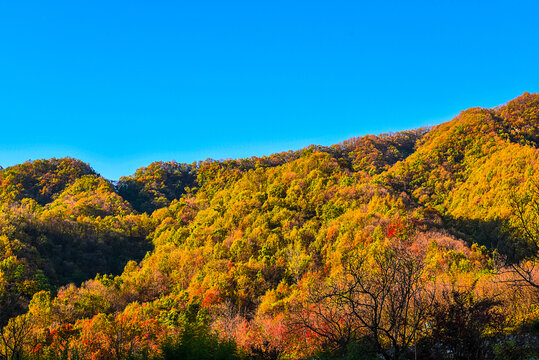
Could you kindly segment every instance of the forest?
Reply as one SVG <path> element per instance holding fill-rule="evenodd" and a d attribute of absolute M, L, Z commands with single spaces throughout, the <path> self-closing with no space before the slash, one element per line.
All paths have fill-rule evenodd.
<path fill-rule="evenodd" d="M 500 359 L 519 360 L 539 358 L 539 94 L 526 93 L 496 108 L 469 108 L 448 122 L 429 128 L 353 138 L 332 146 L 312 146 L 299 150 L 243 159 L 209 160 L 192 163 L 156 162 L 114 182 L 103 178 L 88 164 L 74 158 L 46 159 L 31 161 L 0 169 L 0 359 L 223 359 Z"/>

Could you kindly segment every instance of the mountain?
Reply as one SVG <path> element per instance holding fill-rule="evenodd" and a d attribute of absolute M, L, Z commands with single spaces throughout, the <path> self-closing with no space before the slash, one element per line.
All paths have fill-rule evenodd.
<path fill-rule="evenodd" d="M 146 238 L 150 228 L 148 216 L 136 214 L 131 205 L 117 194 L 112 184 L 99 176 L 88 164 L 70 158 L 33 161 L 0 170 L 0 178 L 2 185 L 0 189 L 0 276 L 3 285 L 0 292 L 0 322 L 3 326 L 10 317 L 25 309 L 32 295 L 41 290 L 55 290 L 60 286 L 72 282 L 79 283 L 100 273 L 119 273 L 129 259 L 141 259 L 151 246 Z"/>
<path fill-rule="evenodd" d="M 538 152 L 539 94 L 526 94 L 493 109 L 469 108 L 450 121 L 431 128 L 354 138 L 329 147 L 318 146 L 261 157 L 187 164 L 156 162 L 111 185 L 87 165 L 73 159 L 37 160 L 1 170 L 0 299 L 5 341 L 0 354 L 38 358 L 233 358 L 289 359 L 321 356 L 408 357 L 411 348 L 422 358 L 504 358 L 509 354 L 537 355 L 539 312 L 539 273 L 536 268 L 539 240 L 539 205 Z"/>

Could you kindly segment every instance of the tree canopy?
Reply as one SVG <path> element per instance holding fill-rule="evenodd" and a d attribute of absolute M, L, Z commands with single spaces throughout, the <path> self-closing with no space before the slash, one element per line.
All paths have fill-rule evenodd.
<path fill-rule="evenodd" d="M 243 159 L 207 160 L 196 163 L 156 162 L 111 184 L 88 165 L 70 158 L 31 161 L 0 170 L 0 358 L 130 359 L 134 358 L 287 359 L 315 357 L 412 358 L 439 358 L 445 356 L 456 359 L 503 358 L 509 352 L 537 355 L 539 312 L 539 276 L 536 220 L 538 216 L 539 94 L 526 94 L 494 109 L 469 108 L 449 122 L 430 128 L 354 138 L 329 147 L 315 145 L 299 150 Z"/>

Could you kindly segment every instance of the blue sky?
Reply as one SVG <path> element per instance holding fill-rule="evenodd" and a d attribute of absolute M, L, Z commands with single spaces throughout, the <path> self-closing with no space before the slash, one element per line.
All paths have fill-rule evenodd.
<path fill-rule="evenodd" d="M 474 106 L 489 107 L 499 105 L 525 92 L 539 92 L 539 6 L 537 2 L 455 1 L 203 1 L 30 1 L 0 1 L 0 119 L 2 126 L 0 165 L 5 167 L 31 159 L 69 156 L 82 159 L 107 178 L 116 179 L 156 160 L 186 162 L 207 159 L 236 158 L 301 148 L 310 144 L 330 145 L 350 137 L 434 125 L 450 119 L 461 110 Z"/>

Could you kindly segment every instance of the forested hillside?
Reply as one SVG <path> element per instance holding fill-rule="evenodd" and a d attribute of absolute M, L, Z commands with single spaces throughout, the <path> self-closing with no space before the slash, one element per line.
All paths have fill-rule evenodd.
<path fill-rule="evenodd" d="M 156 162 L 115 183 L 102 178 L 89 165 L 70 158 L 31 161 L 0 170 L 0 359 L 32 359 L 274 359 L 325 358 L 396 359 L 527 359 L 539 356 L 539 220 L 539 94 L 525 94 L 494 109 L 470 108 L 449 122 L 430 128 L 351 139 L 329 147 L 315 146 L 265 157 L 192 163 Z"/>

